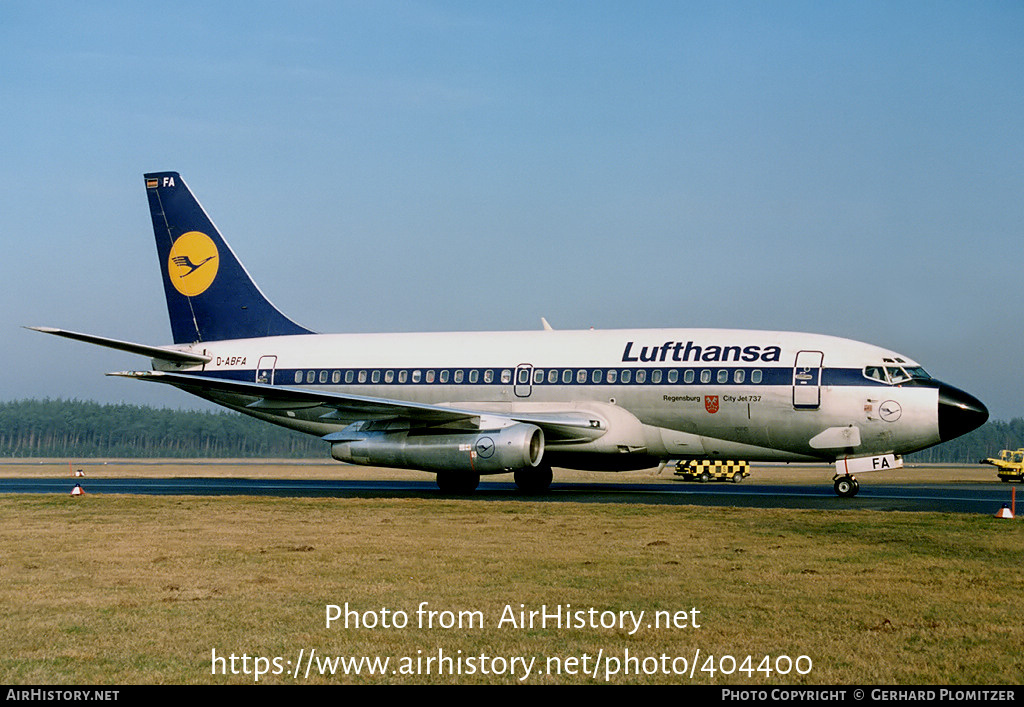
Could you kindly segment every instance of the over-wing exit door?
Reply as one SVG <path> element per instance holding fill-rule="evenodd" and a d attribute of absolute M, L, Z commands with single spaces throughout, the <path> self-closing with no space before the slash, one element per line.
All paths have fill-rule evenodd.
<path fill-rule="evenodd" d="M 532 392 L 532 376 L 533 366 L 530 364 L 519 364 L 515 371 L 514 392 L 517 397 L 529 397 Z"/>

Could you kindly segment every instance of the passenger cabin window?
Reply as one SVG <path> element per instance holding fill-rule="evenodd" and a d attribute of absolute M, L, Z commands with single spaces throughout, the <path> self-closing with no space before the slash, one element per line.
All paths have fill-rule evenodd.
<path fill-rule="evenodd" d="M 616 370 L 613 369 L 608 371 L 607 379 L 609 384 L 615 384 L 617 381 L 618 374 Z"/>
<path fill-rule="evenodd" d="M 492 369 L 485 369 L 484 374 L 484 380 L 483 378 L 485 384 L 489 384 L 493 383 L 494 379 L 494 373 Z"/>
<path fill-rule="evenodd" d="M 388 369 L 385 373 L 385 383 L 390 384 L 394 382 L 395 375 L 393 370 Z"/>
<path fill-rule="evenodd" d="M 756 384 L 761 384 L 763 376 L 761 369 L 754 369 L 751 373 L 751 383 Z"/>
<path fill-rule="evenodd" d="M 457 384 L 461 384 L 464 379 L 464 371 L 461 369 L 456 369 L 454 376 L 454 382 Z"/>
<path fill-rule="evenodd" d="M 500 380 L 502 384 L 507 384 L 511 382 L 512 378 L 512 374 L 511 370 L 507 369 L 502 369 L 500 376 Z"/>
<path fill-rule="evenodd" d="M 591 379 L 592 383 L 597 384 L 602 383 L 603 379 L 603 371 L 600 369 L 594 369 L 592 373 Z"/>
<path fill-rule="evenodd" d="M 358 373 L 358 383 L 365 384 L 367 380 L 367 370 L 360 370 Z"/>
<path fill-rule="evenodd" d="M 328 370 L 322 370 L 319 374 L 319 383 L 326 384 L 328 379 Z"/>
<path fill-rule="evenodd" d="M 341 380 L 341 372 L 338 370 L 333 370 L 331 380 L 333 384 L 338 384 Z"/>

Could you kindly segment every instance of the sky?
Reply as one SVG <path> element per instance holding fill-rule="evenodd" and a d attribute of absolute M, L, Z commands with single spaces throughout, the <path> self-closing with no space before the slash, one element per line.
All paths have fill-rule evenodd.
<path fill-rule="evenodd" d="M 540 328 L 542 315 L 556 328 L 713 327 L 811 331 L 866 341 L 904 353 L 941 379 L 978 396 L 998 420 L 1024 416 L 1022 323 L 1024 319 L 1024 4 L 1017 2 L 530 2 L 90 2 L 0 1 L 0 283 L 0 364 L 8 371 L 0 399 L 63 398 L 187 408 L 204 405 L 175 389 L 103 376 L 109 371 L 149 367 L 147 359 L 27 331 L 25 325 L 54 326 L 151 344 L 171 342 L 142 173 L 179 170 L 267 296 L 303 326 L 326 332 L 515 330 Z"/>

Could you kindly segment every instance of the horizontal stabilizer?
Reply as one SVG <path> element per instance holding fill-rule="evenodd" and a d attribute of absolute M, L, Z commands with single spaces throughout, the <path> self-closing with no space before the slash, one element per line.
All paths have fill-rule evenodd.
<path fill-rule="evenodd" d="M 87 334 L 48 327 L 24 327 L 32 330 L 119 350 L 182 365 L 188 364 L 199 365 L 207 363 L 213 360 L 209 356 L 171 349 L 123 341 Z"/>

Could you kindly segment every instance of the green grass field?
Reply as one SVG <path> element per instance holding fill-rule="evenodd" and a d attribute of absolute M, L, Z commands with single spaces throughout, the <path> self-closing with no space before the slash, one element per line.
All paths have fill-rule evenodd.
<path fill-rule="evenodd" d="M 346 499 L 0 495 L 0 600 L 5 612 L 0 634 L 0 683 L 253 683 L 305 683 L 411 683 L 1020 684 L 1024 633 L 1020 619 L 1024 533 L 1021 522 L 957 514 L 737 509 L 461 499 Z M 383 674 L 344 674 L 338 664 L 321 676 L 317 661 L 342 657 L 389 659 Z M 501 618 L 540 609 L 570 611 L 577 625 L 523 626 Z M 326 624 L 327 607 L 347 605 L 374 628 Z M 676 626 L 657 626 L 654 619 L 675 618 Z"/>

